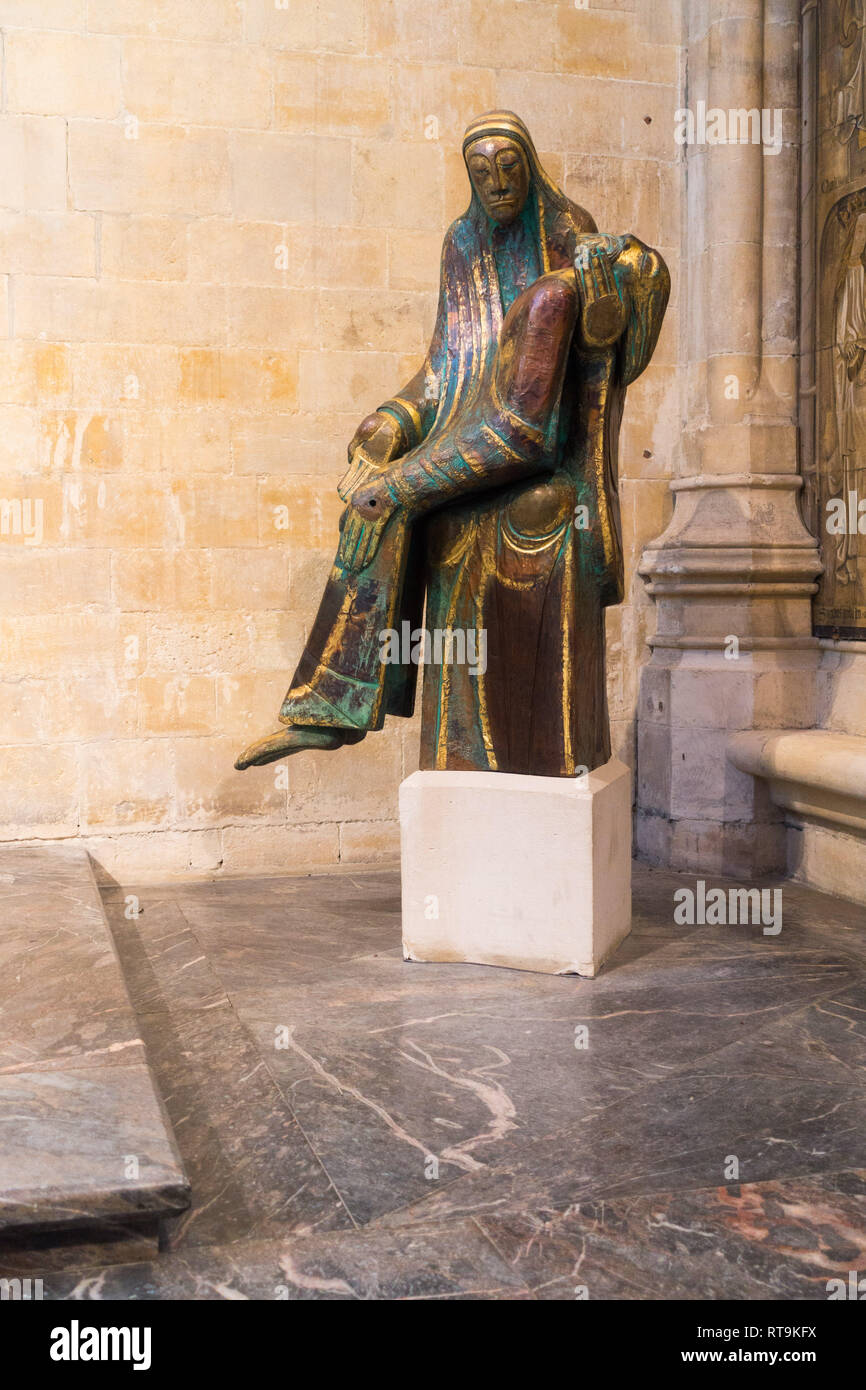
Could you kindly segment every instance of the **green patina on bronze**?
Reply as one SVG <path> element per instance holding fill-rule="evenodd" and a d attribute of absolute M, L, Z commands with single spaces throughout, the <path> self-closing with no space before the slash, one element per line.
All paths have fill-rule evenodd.
<path fill-rule="evenodd" d="M 363 421 L 349 447 L 350 468 L 338 489 L 345 502 L 338 548 L 319 611 L 278 717 L 284 727 L 245 750 L 235 766 L 265 763 L 306 748 L 336 748 L 381 727 L 386 715 L 410 717 L 415 704 L 417 664 L 383 661 L 383 633 L 418 631 L 424 611 L 427 632 L 484 634 L 486 667 L 445 659 L 426 667 L 422 707 L 421 767 L 569 776 L 602 765 L 610 756 L 604 670 L 604 608 L 623 599 L 623 567 L 617 476 L 618 435 L 626 388 L 647 365 L 657 340 L 671 285 L 662 257 L 631 236 L 600 236 L 591 215 L 565 197 L 543 171 L 527 129 L 512 112 L 487 113 L 469 126 L 462 146 L 473 190 L 469 209 L 445 234 L 437 322 L 424 364 L 410 382 Z"/>

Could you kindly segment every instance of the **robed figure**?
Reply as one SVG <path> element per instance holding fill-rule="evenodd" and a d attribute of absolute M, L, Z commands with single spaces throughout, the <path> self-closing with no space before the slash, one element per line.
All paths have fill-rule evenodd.
<path fill-rule="evenodd" d="M 853 512 L 856 519 L 859 498 L 866 495 L 866 214 L 861 213 L 856 219 L 844 251 L 833 304 L 834 339 L 833 374 L 835 431 L 827 477 L 830 495 L 841 500 L 846 516 L 851 510 L 849 498 L 854 497 Z M 834 535 L 835 552 L 834 577 L 838 585 L 856 584 L 860 576 L 859 562 L 866 549 L 857 527 L 852 528 L 850 521 Z"/>
<path fill-rule="evenodd" d="M 590 214 L 569 200 L 544 172 L 525 124 L 507 110 L 479 116 L 467 129 L 462 148 L 473 191 L 469 207 L 444 236 L 437 322 L 424 364 L 410 382 L 363 421 L 349 447 L 350 468 L 339 489 L 345 502 L 338 549 L 315 623 L 280 711 L 281 729 L 250 746 L 237 761 L 239 769 L 310 748 L 337 748 L 381 727 L 386 715 L 412 715 L 418 667 L 394 636 L 419 633 L 423 614 L 426 637 L 420 767 L 571 776 L 610 759 L 604 664 L 604 607 L 623 600 L 623 566 L 617 481 L 617 444 L 626 387 L 645 368 L 655 346 L 669 293 L 669 274 L 661 257 L 632 236 L 600 236 Z"/>

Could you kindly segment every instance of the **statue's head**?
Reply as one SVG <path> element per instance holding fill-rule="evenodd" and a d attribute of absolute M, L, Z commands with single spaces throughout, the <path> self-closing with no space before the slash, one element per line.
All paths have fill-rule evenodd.
<path fill-rule="evenodd" d="M 516 140 L 501 134 L 482 135 L 465 146 L 464 153 L 472 185 L 487 215 L 501 226 L 509 225 L 520 215 L 526 202 L 530 185 L 530 171 L 527 157 L 522 147 Z"/>
<path fill-rule="evenodd" d="M 476 219 L 482 213 L 499 225 L 506 226 L 514 222 L 530 202 L 538 213 L 535 219 L 543 263 L 547 265 L 549 233 L 563 213 L 579 231 L 595 230 L 595 222 L 585 210 L 572 203 L 550 178 L 541 164 L 529 131 L 524 122 L 513 112 L 503 109 L 483 113 L 470 122 L 464 134 L 462 148 L 472 188 L 472 200 L 466 214 Z"/>

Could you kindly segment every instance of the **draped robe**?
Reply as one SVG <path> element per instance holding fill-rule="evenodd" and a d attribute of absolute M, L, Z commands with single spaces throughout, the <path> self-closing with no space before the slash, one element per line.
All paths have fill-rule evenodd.
<path fill-rule="evenodd" d="M 279 715 L 282 723 L 347 729 L 354 738 L 382 726 L 386 714 L 409 717 L 414 709 L 417 666 L 382 663 L 382 633 L 420 625 L 426 593 L 426 630 L 485 632 L 487 670 L 446 661 L 425 670 L 422 710 L 421 767 L 503 771 L 567 777 L 603 764 L 610 755 L 604 664 L 604 607 L 623 598 L 623 567 L 617 482 L 617 444 L 626 386 L 643 370 L 654 348 L 669 291 L 669 274 L 660 256 L 631 236 L 609 239 L 614 277 L 625 308 L 625 325 L 617 341 L 598 349 L 583 340 L 579 329 L 580 297 L 573 268 L 576 251 L 596 227 L 588 213 L 567 199 L 544 173 L 525 127 L 512 116 L 486 128 L 504 129 L 524 147 L 531 174 L 524 210 L 510 227 L 498 227 L 485 213 L 477 195 L 444 237 L 437 321 L 424 365 L 406 386 L 378 408 L 400 425 L 402 450 L 388 465 L 388 475 L 407 507 L 390 517 L 374 557 L 357 573 L 335 560 L 315 623 Z"/>

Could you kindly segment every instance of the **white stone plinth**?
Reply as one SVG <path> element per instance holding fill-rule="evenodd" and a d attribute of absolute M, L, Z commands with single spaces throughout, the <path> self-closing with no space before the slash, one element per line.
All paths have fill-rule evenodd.
<path fill-rule="evenodd" d="M 469 962 L 550 973 L 574 973 L 592 977 L 629 932 L 631 920 L 631 775 L 626 766 L 614 758 L 602 767 L 577 779 L 480 772 L 417 771 L 400 786 L 402 877 L 403 954 L 408 961 Z"/>

